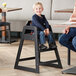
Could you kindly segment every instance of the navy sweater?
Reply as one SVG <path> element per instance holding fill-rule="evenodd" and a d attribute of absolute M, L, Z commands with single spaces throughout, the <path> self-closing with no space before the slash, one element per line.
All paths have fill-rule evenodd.
<path fill-rule="evenodd" d="M 32 16 L 32 25 L 37 27 L 38 29 L 38 31 L 43 31 L 47 28 L 49 28 L 49 24 L 44 15 L 41 15 L 41 17 L 35 14 Z"/>

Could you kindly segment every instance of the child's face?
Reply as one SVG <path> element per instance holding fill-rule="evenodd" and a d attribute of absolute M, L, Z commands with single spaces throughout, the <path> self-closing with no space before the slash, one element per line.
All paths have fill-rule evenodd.
<path fill-rule="evenodd" d="M 33 8 L 34 12 L 38 15 L 42 15 L 41 14 L 43 10 L 43 7 L 40 5 L 36 5 L 34 9 Z"/>

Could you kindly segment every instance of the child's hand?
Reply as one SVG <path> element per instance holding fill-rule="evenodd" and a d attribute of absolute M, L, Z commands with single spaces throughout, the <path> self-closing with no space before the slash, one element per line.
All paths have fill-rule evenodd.
<path fill-rule="evenodd" d="M 48 28 L 44 30 L 45 35 L 48 36 L 50 32 Z"/>
<path fill-rule="evenodd" d="M 44 33 L 46 36 L 47 34 L 46 29 L 45 28 Z"/>
<path fill-rule="evenodd" d="M 49 35 L 50 32 L 48 28 L 46 30 L 47 35 Z"/>

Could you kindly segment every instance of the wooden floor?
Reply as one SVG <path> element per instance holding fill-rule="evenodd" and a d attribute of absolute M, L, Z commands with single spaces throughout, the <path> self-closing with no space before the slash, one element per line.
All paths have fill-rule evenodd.
<path fill-rule="evenodd" d="M 40 73 L 39 74 L 25 71 L 14 69 L 14 66 L 17 53 L 19 44 L 19 41 L 11 44 L 0 44 L 0 76 L 74 76 L 76 75 L 62 74 L 61 71 L 67 68 L 69 68 L 76 65 L 76 53 L 72 51 L 71 54 L 71 66 L 68 66 L 67 63 L 67 49 L 66 48 L 62 46 L 56 41 L 58 48 L 59 53 L 63 67 L 63 69 L 53 68 L 55 67 L 40 66 Z M 24 44 L 23 48 L 22 51 L 23 49 L 21 56 L 21 57 L 25 57 L 34 56 L 34 43 L 31 41 L 25 41 Z M 45 53 L 41 53 L 41 60 L 45 60 L 43 61 L 48 60 L 55 59 L 56 58 L 54 52 L 47 52 Z M 32 61 L 21 62 L 20 65 L 29 66 L 30 67 L 34 67 L 35 63 L 34 64 L 34 60 L 30 60 Z"/>

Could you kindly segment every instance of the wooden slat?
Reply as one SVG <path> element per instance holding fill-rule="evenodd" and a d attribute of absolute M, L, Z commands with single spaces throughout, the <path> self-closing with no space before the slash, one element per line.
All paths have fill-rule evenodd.
<path fill-rule="evenodd" d="M 73 13 L 73 9 L 62 9 L 60 10 L 55 10 L 56 13 Z"/>
<path fill-rule="evenodd" d="M 22 10 L 22 8 L 5 8 L 7 9 L 2 9 L 2 12 L 8 12 L 13 11 Z"/>

